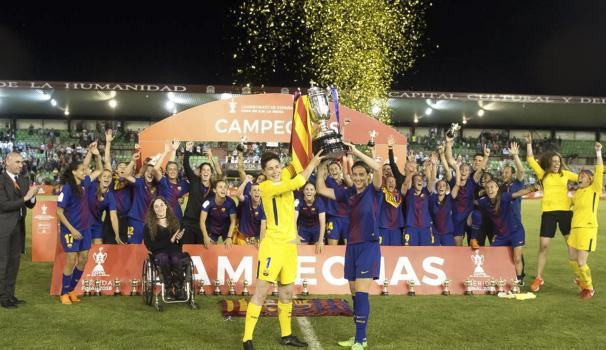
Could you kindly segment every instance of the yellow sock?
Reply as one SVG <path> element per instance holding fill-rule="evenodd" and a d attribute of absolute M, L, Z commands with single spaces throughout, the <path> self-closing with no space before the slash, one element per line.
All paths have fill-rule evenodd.
<path fill-rule="evenodd" d="M 577 279 L 581 280 L 579 265 L 578 265 L 577 261 L 573 260 L 569 260 L 569 265 L 573 271 Z"/>
<path fill-rule="evenodd" d="M 252 340 L 253 336 L 254 329 L 258 319 L 261 312 L 262 306 L 257 305 L 252 303 L 248 303 L 247 310 L 245 320 L 245 329 L 244 333 L 243 342 L 245 342 L 248 340 Z"/>
<path fill-rule="evenodd" d="M 281 332 L 282 337 L 292 335 L 291 324 L 292 307 L 292 302 L 285 304 L 278 302 L 278 315 Z"/>
<path fill-rule="evenodd" d="M 587 289 L 593 290 L 591 273 L 590 270 L 589 266 L 586 264 L 582 266 L 579 266 L 580 274 L 582 282 L 584 283 Z"/>

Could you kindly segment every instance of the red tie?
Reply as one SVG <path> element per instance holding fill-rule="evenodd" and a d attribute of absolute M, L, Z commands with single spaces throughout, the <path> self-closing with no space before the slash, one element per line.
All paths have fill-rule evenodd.
<path fill-rule="evenodd" d="M 18 179 L 18 178 L 16 175 L 13 181 L 14 184 L 17 189 L 20 190 L 20 187 L 17 181 Z"/>

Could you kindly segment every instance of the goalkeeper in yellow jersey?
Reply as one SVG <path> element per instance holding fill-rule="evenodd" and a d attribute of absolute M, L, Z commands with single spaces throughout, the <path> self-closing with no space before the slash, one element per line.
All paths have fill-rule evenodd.
<path fill-rule="evenodd" d="M 245 350 L 253 349 L 252 339 L 254 328 L 269 290 L 274 280 L 279 283 L 278 317 L 282 336 L 280 344 L 304 348 L 307 344 L 292 334 L 291 327 L 292 297 L 293 293 L 292 288 L 296 277 L 297 267 L 297 232 L 295 218 L 295 201 L 293 191 L 299 189 L 306 183 L 314 169 L 323 158 L 320 151 L 309 162 L 306 168 L 299 174 L 293 177 L 294 171 L 292 166 L 283 169 L 278 154 L 267 152 L 262 155 L 261 163 L 262 171 L 267 179 L 259 185 L 261 196 L 262 204 L 266 214 L 267 225 L 265 231 L 261 233 L 261 239 L 259 247 L 256 284 L 254 293 L 247 307 L 243 340 L 243 346 Z"/>
<path fill-rule="evenodd" d="M 592 298 L 594 292 L 590 270 L 587 261 L 589 253 L 596 250 L 598 224 L 597 219 L 598 206 L 603 186 L 603 178 L 604 170 L 602 154 L 602 145 L 597 141 L 595 145 L 596 157 L 596 161 L 595 174 L 589 170 L 582 170 L 579 175 L 578 188 L 573 197 L 573 214 L 571 228 L 571 232 L 568 238 L 569 263 L 575 274 L 577 283 L 581 289 L 580 296 L 584 299 L 588 299 Z"/>

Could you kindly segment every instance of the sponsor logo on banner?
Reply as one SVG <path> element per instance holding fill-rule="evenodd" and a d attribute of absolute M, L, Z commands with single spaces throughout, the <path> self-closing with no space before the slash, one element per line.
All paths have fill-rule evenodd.
<path fill-rule="evenodd" d="M 107 252 L 104 252 L 104 247 L 99 247 L 98 251 L 94 253 L 93 254 L 93 259 L 96 265 L 94 266 L 92 271 L 91 272 L 88 276 L 97 277 L 106 277 L 110 275 L 106 274 L 103 265 L 106 261 L 108 256 Z"/>
<path fill-rule="evenodd" d="M 476 291 L 485 292 L 489 288 L 490 284 L 491 276 L 486 273 L 483 267 L 485 263 L 485 256 L 481 254 L 479 250 L 475 250 L 473 254 L 469 257 L 474 267 L 473 273 L 469 275 L 469 279 L 470 279 L 472 283 L 471 288 L 472 291 Z"/>

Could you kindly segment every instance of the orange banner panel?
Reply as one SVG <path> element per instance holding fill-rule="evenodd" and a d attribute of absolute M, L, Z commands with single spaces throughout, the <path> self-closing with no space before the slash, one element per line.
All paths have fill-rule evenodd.
<path fill-rule="evenodd" d="M 55 258 L 55 251 L 58 244 L 58 219 L 56 215 L 57 205 L 56 201 L 38 201 L 32 211 L 32 261 L 37 262 L 53 262 Z"/>
<path fill-rule="evenodd" d="M 407 294 L 409 290 L 408 282 L 414 279 L 416 294 L 440 294 L 443 290 L 443 282 L 447 279 L 451 280 L 450 289 L 453 294 L 462 294 L 465 290 L 463 283 L 466 279 L 470 280 L 474 293 L 484 293 L 491 279 L 507 279 L 507 289 L 511 288 L 511 281 L 516 276 L 510 247 L 488 247 L 475 251 L 465 247 L 381 247 L 382 256 L 380 277 L 371 289 L 370 294 L 381 294 L 385 280 L 388 285 L 388 292 L 393 295 Z M 248 281 L 250 292 L 254 291 L 258 250 L 253 246 L 235 246 L 228 251 L 222 246 L 213 246 L 208 249 L 197 245 L 188 245 L 183 248 L 192 256 L 194 267 L 194 280 L 204 280 L 206 293 L 211 294 L 217 280 L 223 293 L 227 295 L 229 279 L 234 281 L 236 292 L 241 293 L 244 279 Z M 122 294 L 129 294 L 132 279 L 138 279 L 140 289 L 142 264 L 147 255 L 145 246 L 94 245 L 91 249 L 82 279 L 77 288 L 77 293 L 83 293 L 82 280 L 100 280 L 103 294 L 112 294 L 112 284 L 115 279 L 120 279 Z M 343 270 L 345 246 L 330 246 L 320 255 L 314 254 L 314 246 L 299 246 L 299 265 L 295 293 L 301 293 L 303 281 L 306 281 L 310 294 L 350 294 L 347 282 L 343 277 Z M 56 256 L 50 293 L 56 296 L 60 291 L 62 270 L 66 255 L 59 251 Z"/>

